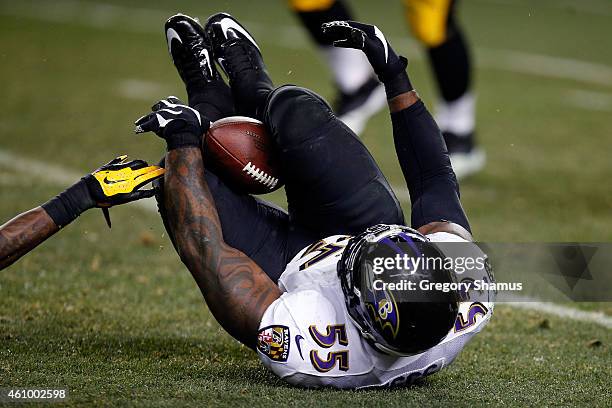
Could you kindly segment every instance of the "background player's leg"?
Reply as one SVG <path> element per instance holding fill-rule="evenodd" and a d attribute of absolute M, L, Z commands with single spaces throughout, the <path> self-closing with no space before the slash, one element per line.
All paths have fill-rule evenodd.
<path fill-rule="evenodd" d="M 374 114 L 386 106 L 386 101 L 384 89 L 374 74 L 369 63 L 362 52 L 356 50 L 329 46 L 322 36 L 321 25 L 327 22 L 341 20 L 355 20 L 345 1 L 336 0 L 290 0 L 289 3 L 314 41 L 320 48 L 333 74 L 334 80 L 338 89 L 338 95 L 334 105 L 334 111 L 355 133 L 360 134 L 368 119 Z"/>
<path fill-rule="evenodd" d="M 456 0 L 404 0 L 407 18 L 414 36 L 426 47 L 440 96 L 436 112 L 436 119 L 445 139 L 455 171 L 459 178 L 480 170 L 484 165 L 485 158 L 483 151 L 474 146 L 475 116 L 475 97 L 472 91 L 472 73 L 471 60 L 467 43 L 455 15 Z"/>
<path fill-rule="evenodd" d="M 280 150 L 282 173 L 285 180 L 290 217 L 292 221 L 316 230 L 324 235 L 362 232 L 364 228 L 379 223 L 403 223 L 403 212 L 387 181 L 368 150 L 350 129 L 336 118 L 326 102 L 319 96 L 303 87 L 285 86 L 277 89 L 270 95 L 265 111 L 264 121 L 275 138 Z"/>
<path fill-rule="evenodd" d="M 206 180 L 209 188 L 214 198 L 222 229 L 225 242 L 229 245 L 243 252 L 257 263 L 275 283 L 278 280 L 286 265 L 301 249 L 315 241 L 318 237 L 305 229 L 290 224 L 288 215 L 285 211 L 269 203 L 246 194 L 240 194 L 230 189 L 212 172 L 206 170 Z M 171 224 L 167 218 L 163 197 L 164 193 L 163 178 L 155 182 L 156 198 L 160 214 L 167 232 L 175 247 Z M 163 159 L 160 165 L 164 164 Z"/>

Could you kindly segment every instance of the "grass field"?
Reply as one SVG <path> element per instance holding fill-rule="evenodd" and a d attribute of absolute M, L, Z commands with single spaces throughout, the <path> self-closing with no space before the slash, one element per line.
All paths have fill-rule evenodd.
<path fill-rule="evenodd" d="M 452 366 L 411 388 L 391 391 L 345 392 L 302 390 L 289 387 L 266 372 L 252 352 L 232 340 L 213 320 L 188 272 L 181 266 L 154 211 L 134 205 L 112 210 L 113 230 L 107 230 L 99 210 L 88 212 L 58 236 L 0 274 L 0 387 L 69 388 L 68 405 L 117 405 L 168 406 L 187 405 L 414 406 L 457 405 L 611 406 L 612 339 L 610 325 L 499 305 L 488 328 L 471 343 Z M 274 81 L 303 84 L 328 97 L 334 96 L 329 73 L 282 1 L 160 1 L 0 1 L 0 221 L 43 202 L 66 186 L 71 173 L 81 175 L 122 152 L 155 162 L 163 152 L 162 142 L 151 136 L 132 136 L 132 124 L 158 97 L 173 94 L 184 97 L 184 91 L 167 55 L 162 28 L 164 19 L 178 10 L 203 17 L 223 9 L 245 20 L 261 44 Z M 461 15 L 475 50 L 478 97 L 478 134 L 488 154 L 487 170 L 462 183 L 462 199 L 477 239 L 500 242 L 612 241 L 612 43 L 612 3 L 607 0 L 562 1 L 474 0 L 461 5 Z M 408 55 L 414 84 L 431 107 L 436 96 L 422 53 L 408 35 L 398 1 L 372 2 L 353 0 L 358 17 L 381 25 L 397 50 Z M 369 124 L 363 137 L 393 185 L 403 185 L 395 157 L 388 114 L 380 113 Z M 24 159 L 58 167 L 31 174 L 14 166 Z M 612 315 L 610 303 L 568 306 L 604 313 L 604 319 Z M 281 193 L 269 198 L 283 204 Z"/>

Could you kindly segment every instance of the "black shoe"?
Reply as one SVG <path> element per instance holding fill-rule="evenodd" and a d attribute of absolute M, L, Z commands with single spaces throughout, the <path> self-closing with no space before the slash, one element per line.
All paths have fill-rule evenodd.
<path fill-rule="evenodd" d="M 205 36 L 203 27 L 195 19 L 183 14 L 178 14 L 169 18 L 165 24 L 165 30 L 168 47 L 169 52 L 180 76 L 188 88 L 191 86 L 201 86 L 209 82 L 222 79 L 219 74 L 214 65 L 212 57 L 212 49 Z"/>
<path fill-rule="evenodd" d="M 335 104 L 335 112 L 339 119 L 341 120 L 354 132 L 359 135 L 363 130 L 369 118 L 385 107 L 387 102 L 385 89 L 376 77 L 372 77 L 368 81 L 355 91 L 349 94 L 340 92 Z"/>
<path fill-rule="evenodd" d="M 250 33 L 235 19 L 227 13 L 219 13 L 210 17 L 205 26 L 205 33 L 211 41 L 216 60 L 228 77 L 238 112 L 240 114 L 261 119 L 263 108 L 268 95 L 273 89 L 273 84 L 267 72 L 259 47 Z"/>
<path fill-rule="evenodd" d="M 194 18 L 182 14 L 178 14 L 169 18 L 165 24 L 165 31 L 169 52 L 176 68 L 187 89 L 189 105 L 199 110 L 196 106 L 202 105 L 202 112 L 212 120 L 233 114 L 233 103 L 230 89 L 223 81 L 214 63 L 212 47 L 200 23 Z"/>
<path fill-rule="evenodd" d="M 486 153 L 476 145 L 473 132 L 467 135 L 457 135 L 451 132 L 442 132 L 449 154 L 453 169 L 458 179 L 466 177 L 481 170 L 485 166 L 486 160 Z"/>
<path fill-rule="evenodd" d="M 207 35 L 213 44 L 214 50 L 215 52 L 220 50 L 220 46 L 229 41 L 230 40 L 239 38 L 245 40 L 261 54 L 260 48 L 253 37 L 244 26 L 228 13 L 218 13 L 209 17 L 204 29 Z"/>

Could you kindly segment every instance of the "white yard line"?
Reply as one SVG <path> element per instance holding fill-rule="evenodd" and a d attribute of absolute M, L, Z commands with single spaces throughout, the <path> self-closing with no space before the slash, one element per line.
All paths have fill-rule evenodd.
<path fill-rule="evenodd" d="M 566 96 L 564 99 L 565 103 L 582 109 L 594 111 L 607 112 L 612 112 L 612 94 L 608 93 L 589 91 L 575 89 L 573 90 L 567 91 Z"/>
<path fill-rule="evenodd" d="M 82 172 L 73 171 L 56 165 L 18 155 L 5 150 L 0 150 L 0 167 L 6 167 L 12 170 L 33 176 L 51 184 L 62 186 L 66 186 L 72 184 L 82 176 Z M 608 328 L 612 328 L 612 317 L 607 316 L 601 312 L 594 312 L 584 311 L 565 306 L 549 303 L 527 298 L 517 298 L 517 302 L 507 303 L 503 303 L 512 307 L 545 313 L 566 319 L 593 323 Z M 154 198 L 146 200 L 141 200 L 131 204 L 141 209 L 151 212 L 157 212 Z"/>
<path fill-rule="evenodd" d="M 26 157 L 14 154 L 5 150 L 0 150 L 0 165 L 9 169 L 14 172 L 26 174 L 47 182 L 57 185 L 66 187 L 74 183 L 83 176 L 83 173 L 74 172 L 61 167 L 44 162 L 27 158 Z"/>
<path fill-rule="evenodd" d="M 543 2 L 541 1 L 537 2 L 537 6 L 543 8 L 562 10 L 568 13 L 581 13 L 607 17 L 612 15 L 612 7 L 605 0 L 601 1 L 577 0 L 552 0 L 554 1 Z M 472 0 L 482 3 L 497 4 L 505 6 L 526 8 L 530 5 L 528 1 L 502 0 Z"/>
<path fill-rule="evenodd" d="M 609 329 L 612 328 L 612 317 L 608 316 L 602 312 L 597 312 L 585 311 L 549 302 L 543 302 L 536 299 L 517 297 L 517 302 L 501 303 L 503 305 L 508 305 L 515 308 L 537 311 L 556 316 L 561 318 L 579 321 L 583 321 L 593 323 L 605 327 Z"/>
<path fill-rule="evenodd" d="M 160 98 L 160 96 L 166 95 L 163 91 L 167 88 L 162 84 L 158 82 L 141 80 L 142 79 L 125 79 L 118 82 L 116 88 L 117 94 L 122 97 L 130 99 L 139 100 L 151 103 L 153 101 Z"/>
<path fill-rule="evenodd" d="M 29 18 L 58 23 L 65 23 L 103 29 L 112 29 L 157 34 L 161 36 L 161 23 L 174 12 L 164 10 L 97 3 L 85 3 L 74 0 L 35 1 L 31 0 L 12 1 L 0 0 L 0 14 Z M 478 66 L 517 73 L 570 80 L 604 86 L 612 87 L 612 67 L 602 64 L 525 52 L 476 47 L 476 62 Z M 254 22 L 244 22 L 255 34 L 263 39 L 274 38 L 275 44 L 286 48 L 301 49 L 312 46 L 304 31 L 300 27 L 291 25 L 266 25 Z M 421 59 L 422 54 L 415 42 L 405 37 L 390 37 L 391 41 L 408 54 L 411 59 Z"/>
<path fill-rule="evenodd" d="M 501 50 L 486 48 L 477 48 L 479 65 L 496 69 L 551 78 L 555 78 L 606 86 L 612 86 L 612 67 L 600 64 L 571 59 L 530 53 L 519 51 Z"/>

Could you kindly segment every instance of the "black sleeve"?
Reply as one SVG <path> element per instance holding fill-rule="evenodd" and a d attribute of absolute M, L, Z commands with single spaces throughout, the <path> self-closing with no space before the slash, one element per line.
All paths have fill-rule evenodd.
<path fill-rule="evenodd" d="M 411 223 L 413 228 L 417 228 L 431 222 L 444 220 L 453 222 L 460 225 L 470 231 L 469 223 L 461 205 L 459 197 L 459 188 L 457 180 L 451 165 L 447 149 L 438 126 L 421 100 L 413 105 L 403 110 L 391 114 L 394 142 L 399 162 L 405 178 L 410 195 L 412 206 Z"/>

